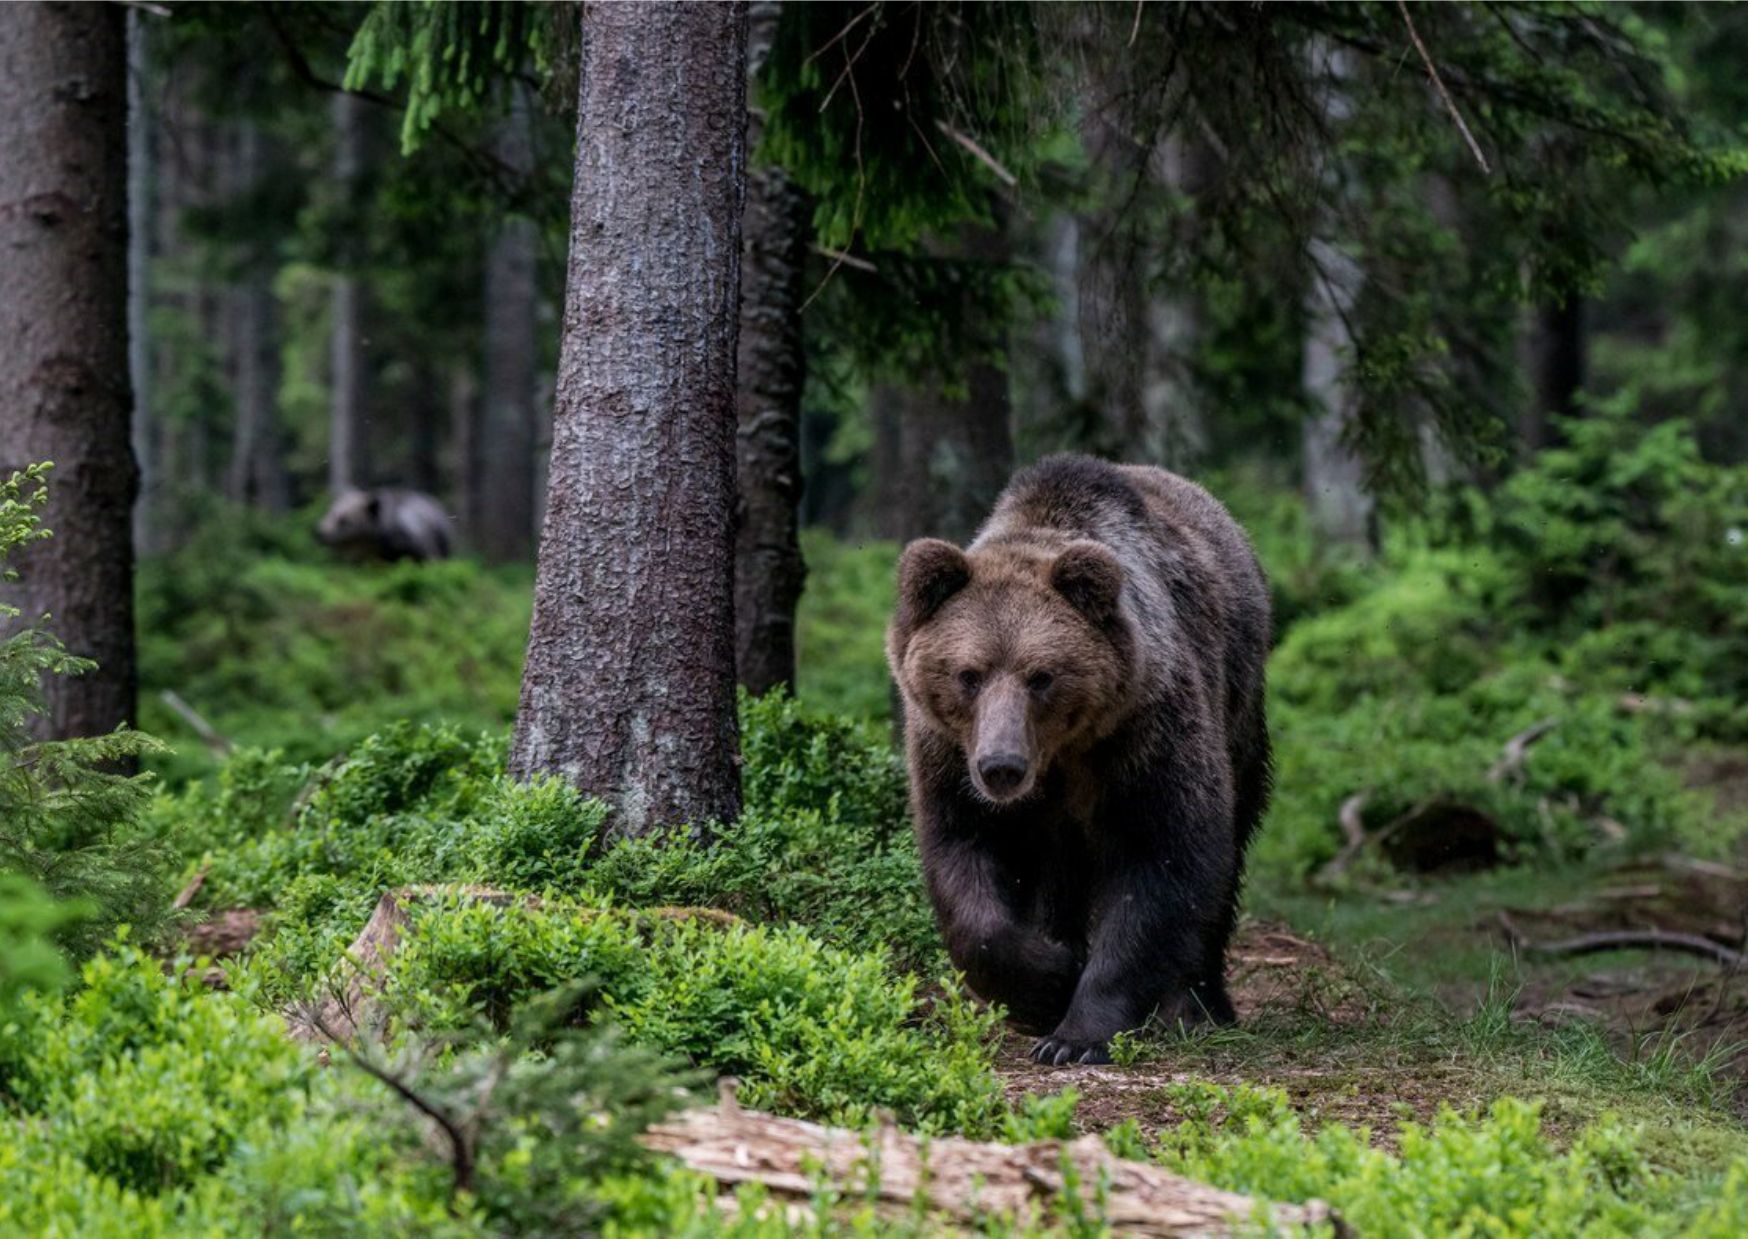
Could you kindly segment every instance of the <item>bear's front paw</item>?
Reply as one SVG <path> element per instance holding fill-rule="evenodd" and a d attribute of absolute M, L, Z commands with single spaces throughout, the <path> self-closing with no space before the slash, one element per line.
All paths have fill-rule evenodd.
<path fill-rule="evenodd" d="M 1039 1040 L 1032 1049 L 1030 1056 L 1039 1063 L 1052 1066 L 1107 1063 L 1111 1062 L 1106 1041 L 1086 1041 L 1053 1034 Z"/>

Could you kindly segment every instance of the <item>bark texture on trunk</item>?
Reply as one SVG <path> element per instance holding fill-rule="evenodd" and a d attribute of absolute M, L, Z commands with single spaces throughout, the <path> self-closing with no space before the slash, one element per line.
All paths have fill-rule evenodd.
<path fill-rule="evenodd" d="M 48 681 L 49 712 L 37 734 L 54 737 L 96 735 L 133 720 L 136 700 L 131 514 L 139 480 L 131 446 L 127 297 L 127 100 L 125 10 L 117 5 L 40 3 L 0 6 L 0 114 L 8 118 L 0 152 L 0 427 L 0 471 L 43 460 L 55 462 L 45 522 L 55 536 L 26 550 L 15 563 L 21 579 L 4 590 L 27 624 L 49 615 L 51 629 L 73 653 L 96 660 L 98 668 L 83 676 Z"/>
<path fill-rule="evenodd" d="M 532 554 L 534 539 L 537 340 L 536 229 L 533 219 L 515 215 L 504 222 L 487 253 L 485 268 L 485 371 L 481 433 L 476 447 L 481 468 L 475 544 L 483 556 L 495 562 L 525 560 Z M 499 159 L 521 177 L 533 168 L 531 105 L 525 85 L 514 83 L 510 113 L 499 128 L 494 145 Z"/>
<path fill-rule="evenodd" d="M 335 279 L 332 295 L 329 487 L 336 493 L 350 486 L 364 486 L 367 476 L 365 413 L 365 367 L 363 327 L 363 287 L 350 266 Z M 334 177 L 348 195 L 354 195 L 364 165 L 364 102 L 354 94 L 344 92 L 334 95 L 331 113 L 336 135 Z"/>
<path fill-rule="evenodd" d="M 749 173 L 745 206 L 738 357 L 738 424 L 737 445 L 739 496 L 735 569 L 735 604 L 738 678 L 756 695 L 794 682 L 796 651 L 795 618 L 806 575 L 799 542 L 799 507 L 803 485 L 801 466 L 801 407 L 806 373 L 801 313 L 810 211 L 806 197 L 781 167 L 767 164 Z M 749 89 L 754 85 L 775 37 L 780 5 L 769 0 L 750 6 L 748 67 Z M 757 147 L 763 119 L 756 109 L 749 114 L 748 149 Z"/>
<path fill-rule="evenodd" d="M 697 828 L 737 817 L 740 805 L 734 672 L 733 577 L 736 401 L 735 370 L 744 161 L 746 8 L 729 5 L 591 5 L 583 8 L 580 98 L 569 270 L 546 518 L 540 548 L 534 611 L 510 766 L 517 776 L 559 775 L 615 807 L 611 830 L 627 836 L 682 822 Z"/>

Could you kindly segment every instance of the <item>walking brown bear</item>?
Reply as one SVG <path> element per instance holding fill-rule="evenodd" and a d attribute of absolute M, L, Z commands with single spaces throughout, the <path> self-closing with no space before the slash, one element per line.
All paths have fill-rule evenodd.
<path fill-rule="evenodd" d="M 976 994 L 1005 1005 L 1016 1024 L 1041 1036 L 1032 1056 L 1051 1064 L 1107 1061 L 1111 1036 L 1143 1025 L 1155 1011 L 1167 1019 L 1230 1025 L 1236 1017 L 1224 984 L 1224 953 L 1235 922 L 1244 852 L 1268 800 L 1271 758 L 1264 711 L 1264 666 L 1271 632 L 1267 587 L 1247 537 L 1223 507 L 1201 487 L 1163 470 L 1062 454 L 1017 473 L 967 550 L 933 538 L 912 542 L 900 560 L 898 609 L 888 635 L 888 657 L 903 698 L 913 811 L 925 876 L 949 953 Z"/>

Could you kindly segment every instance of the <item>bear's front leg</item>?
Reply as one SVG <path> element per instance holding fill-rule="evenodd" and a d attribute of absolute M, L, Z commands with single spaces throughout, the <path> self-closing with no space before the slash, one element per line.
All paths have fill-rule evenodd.
<path fill-rule="evenodd" d="M 1034 1046 L 1032 1058 L 1049 1065 L 1109 1062 L 1109 1040 L 1118 1033 L 1142 1027 L 1162 1000 L 1169 1005 L 1194 1002 L 1222 912 L 1215 906 L 1224 885 L 1200 865 L 1192 872 L 1164 857 L 1150 861 L 1133 856 L 1112 867 L 1112 875 L 1095 900 L 1088 958 L 1061 1024 Z"/>
<path fill-rule="evenodd" d="M 1005 1006 L 1012 1021 L 1026 1032 L 1039 1033 L 1055 1027 L 1063 1019 L 1080 979 L 1081 961 L 1070 947 L 1016 916 L 1004 893 L 1012 882 L 997 860 L 972 839 L 937 840 L 930 849 L 929 886 L 950 958 L 979 998 Z"/>

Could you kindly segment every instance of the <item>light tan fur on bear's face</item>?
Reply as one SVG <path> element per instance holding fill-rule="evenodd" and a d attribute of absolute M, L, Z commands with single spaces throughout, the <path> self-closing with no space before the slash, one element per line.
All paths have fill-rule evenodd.
<path fill-rule="evenodd" d="M 1052 549 L 1014 542 L 981 547 L 967 554 L 944 542 L 924 540 L 908 547 L 900 571 L 901 604 L 889 651 L 900 688 L 912 708 L 911 716 L 951 738 L 964 753 L 973 789 L 992 804 L 1013 804 L 1031 795 L 1054 764 L 1109 734 L 1123 717 L 1132 671 L 1112 634 L 1122 573 L 1106 548 L 1085 542 Z"/>

